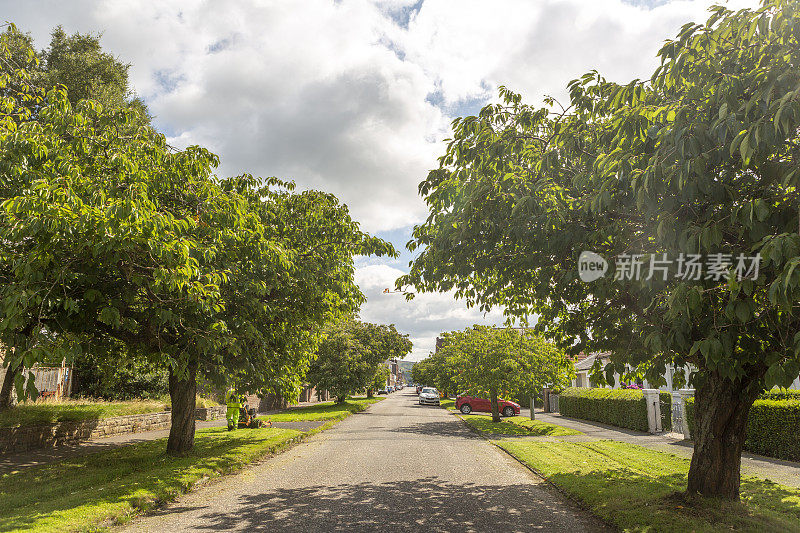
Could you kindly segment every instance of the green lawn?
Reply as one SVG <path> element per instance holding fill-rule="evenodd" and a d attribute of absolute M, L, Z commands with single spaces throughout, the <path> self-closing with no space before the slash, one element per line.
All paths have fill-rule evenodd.
<path fill-rule="evenodd" d="M 165 403 L 160 400 L 140 400 L 120 402 L 109 402 L 89 400 L 66 400 L 61 402 L 41 401 L 20 404 L 5 412 L 0 413 L 0 428 L 41 425 L 57 422 L 89 420 L 124 415 L 128 415 L 164 411 Z"/>
<path fill-rule="evenodd" d="M 538 436 L 552 436 L 575 435 L 582 434 L 579 431 L 548 423 L 520 416 L 507 418 L 498 423 L 492 422 L 491 417 L 482 415 L 460 415 L 470 426 L 482 432 L 495 435 Z"/>
<path fill-rule="evenodd" d="M 449 399 L 441 399 L 440 402 L 440 407 L 453 411 L 455 411 L 455 400 Z"/>
<path fill-rule="evenodd" d="M 188 458 L 172 458 L 165 455 L 166 438 L 150 441 L 41 466 L 26 468 L 20 471 L 0 476 L 0 531 L 17 530 L 50 532 L 95 530 L 109 521 L 124 521 L 158 502 L 167 501 L 189 490 L 196 481 L 239 470 L 251 462 L 279 449 L 301 433 L 293 430 L 270 428 L 254 430 L 241 429 L 230 433 L 222 427 L 197 431 L 195 450 Z"/>
<path fill-rule="evenodd" d="M 91 420 L 111 417 L 164 411 L 169 407 L 171 398 L 167 395 L 158 399 L 146 400 L 116 401 L 107 401 L 88 399 L 72 399 L 56 401 L 44 400 L 22 403 L 5 412 L 0 412 L 0 428 L 43 425 L 57 422 Z M 209 407 L 218 404 L 212 400 L 197 396 L 197 407 Z"/>
<path fill-rule="evenodd" d="M 324 420 L 337 420 L 345 418 L 351 414 L 362 411 L 371 405 L 383 399 L 379 397 L 373 398 L 350 398 L 343 404 L 337 404 L 334 402 L 323 402 L 316 405 L 292 409 L 275 414 L 263 415 L 263 418 L 275 422 L 313 421 Z"/>
<path fill-rule="evenodd" d="M 681 493 L 685 488 L 689 460 L 623 442 L 601 441 L 578 443 L 511 440 L 495 442 L 573 496 L 585 503 L 594 513 L 623 531 L 638 532 L 705 532 L 728 531 L 775 532 L 800 532 L 800 490 L 752 478 L 742 478 L 742 504 L 697 497 L 687 498 Z"/>

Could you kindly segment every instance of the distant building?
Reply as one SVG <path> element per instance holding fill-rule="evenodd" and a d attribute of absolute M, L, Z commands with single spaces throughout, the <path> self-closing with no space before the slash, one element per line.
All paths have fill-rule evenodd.
<path fill-rule="evenodd" d="M 403 383 L 407 384 L 412 383 L 412 370 L 414 363 L 413 361 L 400 360 L 398 363 L 400 369 L 401 379 Z"/>

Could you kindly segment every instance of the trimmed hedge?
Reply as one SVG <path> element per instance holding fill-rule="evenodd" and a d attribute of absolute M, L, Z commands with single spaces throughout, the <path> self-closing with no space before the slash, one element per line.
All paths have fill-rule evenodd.
<path fill-rule="evenodd" d="M 648 431 L 647 409 L 643 391 L 633 389 L 581 388 L 571 387 L 562 392 L 559 397 L 559 410 L 561 415 L 576 418 L 594 421 L 625 428 L 644 432 Z M 671 400 L 669 392 L 660 392 L 662 423 L 663 429 L 668 432 L 671 428 Z"/>
<path fill-rule="evenodd" d="M 800 390 L 786 390 L 775 389 L 762 393 L 759 397 L 759 399 L 766 400 L 800 400 Z"/>
<path fill-rule="evenodd" d="M 756 400 L 751 408 L 747 424 L 744 449 L 750 452 L 766 456 L 787 460 L 800 461 L 800 397 L 796 399 L 781 400 L 765 399 Z M 694 419 L 694 398 L 687 398 L 685 402 L 685 413 L 692 437 L 696 430 Z M 788 394 L 789 398 L 800 394 Z"/>

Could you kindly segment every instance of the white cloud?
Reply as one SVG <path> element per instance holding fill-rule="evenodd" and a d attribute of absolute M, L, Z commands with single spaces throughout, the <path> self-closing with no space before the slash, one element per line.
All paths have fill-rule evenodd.
<path fill-rule="evenodd" d="M 475 309 L 468 309 L 463 301 L 456 301 L 450 293 L 429 293 L 418 294 L 408 302 L 403 294 L 395 292 L 387 294 L 382 291 L 387 288 L 394 289 L 394 281 L 403 274 L 402 270 L 386 265 L 371 265 L 358 268 L 355 279 L 368 299 L 361 311 L 362 320 L 378 323 L 394 323 L 400 332 L 410 332 L 414 348 L 408 359 L 419 360 L 435 349 L 435 339 L 441 332 L 462 329 L 473 324 L 501 325 L 505 322 L 500 309 L 485 314 Z"/>
<path fill-rule="evenodd" d="M 509 0 L 490 2 L 479 0 L 343 0 L 339 1 L 245 0 L 229 2 L 167 0 L 158 2 L 123 0 L 36 1 L 0 0 L 2 17 L 33 33 L 39 47 L 47 45 L 50 30 L 61 23 L 66 31 L 103 32 L 103 45 L 131 65 L 131 81 L 156 116 L 156 123 L 176 146 L 199 143 L 220 154 L 223 174 L 243 173 L 295 179 L 301 187 L 321 188 L 340 196 L 366 230 L 387 232 L 404 246 L 409 227 L 425 218 L 425 207 L 417 194 L 417 185 L 437 163 L 452 115 L 473 111 L 494 97 L 501 84 L 523 94 L 529 103 L 538 103 L 546 93 L 563 99 L 565 83 L 593 68 L 616 81 L 647 77 L 657 64 L 656 51 L 686 21 L 704 21 L 707 7 L 719 0 Z M 360 264 L 356 277 L 370 299 L 361 312 L 365 320 L 394 323 L 412 335 L 417 359 L 429 352 L 439 332 L 481 323 L 502 322 L 498 311 L 486 317 L 446 295 L 420 295 L 407 304 L 401 295 L 380 293 L 404 272 L 391 260 Z M 757 0 L 729 1 L 730 8 L 756 7 Z"/>

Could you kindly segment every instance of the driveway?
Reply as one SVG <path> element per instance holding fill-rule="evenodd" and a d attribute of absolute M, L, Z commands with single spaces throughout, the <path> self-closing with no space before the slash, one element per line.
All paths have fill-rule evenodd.
<path fill-rule="evenodd" d="M 461 421 L 441 408 L 418 406 L 413 390 L 403 390 L 280 455 L 179 499 L 155 514 L 134 521 L 124 531 L 346 531 L 350 532 L 373 531 L 605 531 L 604 527 L 510 457 L 467 429 Z"/>

